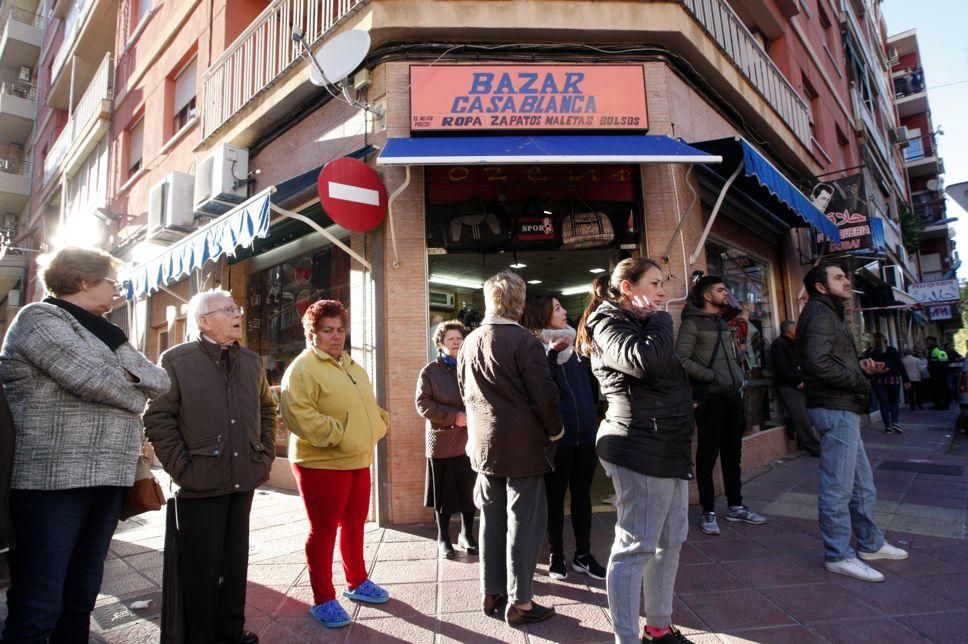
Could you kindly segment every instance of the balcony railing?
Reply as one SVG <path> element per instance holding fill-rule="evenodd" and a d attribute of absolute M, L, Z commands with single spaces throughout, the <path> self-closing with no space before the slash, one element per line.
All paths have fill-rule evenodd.
<path fill-rule="evenodd" d="M 42 28 L 44 24 L 45 20 L 42 16 L 18 7 L 12 7 L 10 11 L 10 18 L 18 22 L 37 28 Z"/>
<path fill-rule="evenodd" d="M 919 160 L 936 156 L 936 145 L 933 135 L 925 135 L 908 139 L 908 145 L 904 150 L 904 158 L 905 162 L 910 162 Z"/>
<path fill-rule="evenodd" d="M 0 93 L 21 98 L 32 101 L 36 101 L 37 97 L 37 89 L 29 83 L 10 81 L 2 81 L 0 84 Z"/>
<path fill-rule="evenodd" d="M 811 133 L 810 126 L 811 114 L 809 105 L 785 77 L 733 10 L 724 0 L 681 0 L 683 4 L 709 35 L 716 41 L 720 48 L 773 108 L 796 135 L 800 141 L 809 148 Z"/>
<path fill-rule="evenodd" d="M 925 92 L 926 89 L 924 79 L 923 70 L 919 67 L 904 71 L 902 75 L 894 77 L 893 81 L 893 85 L 896 98 L 901 98 Z"/>
<path fill-rule="evenodd" d="M 0 172 L 8 174 L 29 176 L 31 166 L 30 162 L 25 160 L 23 150 L 19 148 L 8 146 L 0 146 Z"/>
<path fill-rule="evenodd" d="M 311 48 L 324 37 L 349 13 L 370 0 L 275 0 L 263 12 L 209 68 L 203 78 L 202 128 L 204 138 L 208 137 L 295 63 L 300 54 L 300 47 L 292 38 L 293 29 L 302 28 L 304 41 Z"/>
<path fill-rule="evenodd" d="M 912 211 L 924 221 L 926 225 L 934 225 L 944 219 L 946 214 L 945 206 L 943 204 L 937 204 L 915 205 Z"/>
<path fill-rule="evenodd" d="M 44 184 L 46 185 L 58 170 L 60 164 L 67 152 L 73 144 L 84 131 L 85 127 L 93 116 L 99 112 L 101 102 L 112 98 L 111 76 L 112 62 L 110 54 L 104 57 L 90 83 L 54 144 L 49 150 L 44 163 Z"/>

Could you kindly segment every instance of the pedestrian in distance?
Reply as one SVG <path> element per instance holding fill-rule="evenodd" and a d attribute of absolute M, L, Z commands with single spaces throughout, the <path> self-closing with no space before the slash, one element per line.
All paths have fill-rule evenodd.
<path fill-rule="evenodd" d="M 208 644 L 219 642 L 254 644 L 260 639 L 254 632 L 244 630 L 246 587 L 249 546 L 249 517 L 255 489 L 269 479 L 274 453 L 276 407 L 259 354 L 240 346 L 243 329 L 243 311 L 227 291 L 215 289 L 198 293 L 188 301 L 188 341 L 163 352 L 159 361 L 173 382 L 168 392 L 149 401 L 144 416 L 145 431 L 158 458 L 179 488 L 176 492 L 178 567 L 187 643 Z"/>
<path fill-rule="evenodd" d="M 808 415 L 803 380 L 796 350 L 797 323 L 792 320 L 785 320 L 780 326 L 781 334 L 772 344 L 771 351 L 773 362 L 776 391 L 794 426 L 796 436 L 799 447 L 813 457 L 820 457 L 820 442 L 816 436 Z"/>
<path fill-rule="evenodd" d="M 865 353 L 865 357 L 885 365 L 886 369 L 883 373 L 878 373 L 872 376 L 872 386 L 873 392 L 878 402 L 885 433 L 893 433 L 900 434 L 904 432 L 899 424 L 899 412 L 902 383 L 905 390 L 910 390 L 910 384 L 907 371 L 896 348 L 888 345 L 886 337 L 880 333 L 872 333 L 873 346 Z"/>
<path fill-rule="evenodd" d="M 845 318 L 845 304 L 853 298 L 850 280 L 840 266 L 822 263 L 811 269 L 803 280 L 810 298 L 801 314 L 798 326 L 797 348 L 803 375 L 810 418 L 821 434 L 819 504 L 819 524 L 824 547 L 825 567 L 830 572 L 872 582 L 884 581 L 884 576 L 865 562 L 882 559 L 897 560 L 908 558 L 908 552 L 887 543 L 875 520 L 876 491 L 871 467 L 860 434 L 861 414 L 866 413 L 870 394 L 870 376 L 887 372 L 886 366 L 869 358 L 859 359 L 853 336 Z M 856 537 L 856 550 L 851 544 L 851 533 Z"/>
<path fill-rule="evenodd" d="M 924 400 L 925 395 L 922 386 L 922 376 L 919 358 L 909 349 L 905 349 L 904 354 L 901 360 L 910 387 L 906 389 L 905 394 L 911 411 L 919 410 L 923 410 Z"/>
<path fill-rule="evenodd" d="M 567 313 L 558 299 L 550 295 L 543 295 L 532 299 L 525 306 L 522 325 L 536 335 L 544 345 L 550 370 L 558 389 L 565 435 L 557 444 L 553 471 L 546 475 L 545 482 L 548 505 L 548 535 L 550 547 L 549 576 L 555 579 L 566 579 L 568 572 L 565 559 L 563 533 L 565 495 L 570 492 L 571 521 L 575 539 L 575 554 L 571 562 L 573 570 L 599 580 L 605 580 L 606 571 L 592 554 L 590 537 L 592 516 L 591 487 L 598 461 L 596 453 L 595 441 L 599 423 L 596 408 L 596 398 L 588 359 L 574 351 L 576 332 L 568 323 Z"/>
<path fill-rule="evenodd" d="M 948 410 L 950 403 L 950 393 L 948 385 L 948 369 L 949 355 L 938 344 L 936 336 L 929 336 L 925 338 L 927 351 L 928 369 L 930 377 L 929 384 L 932 394 L 934 410 Z"/>
<path fill-rule="evenodd" d="M 478 554 L 478 545 L 474 529 L 475 510 L 473 492 L 476 477 L 466 453 L 467 437 L 467 418 L 457 379 L 457 356 L 468 330 L 459 320 L 440 321 L 433 336 L 439 356 L 423 368 L 418 378 L 415 404 L 418 412 L 425 420 L 425 454 L 427 461 L 425 495 L 425 505 L 434 509 L 437 526 L 438 553 L 442 558 L 453 559 L 456 555 L 450 536 L 450 518 L 453 513 L 460 514 L 462 522 L 458 545 L 470 555 Z"/>
<path fill-rule="evenodd" d="M 741 475 L 742 439 L 745 428 L 744 407 L 741 393 L 745 377 L 736 352 L 731 329 L 722 318 L 722 311 L 729 306 L 729 289 L 720 277 L 701 275 L 692 288 L 692 300 L 684 307 L 675 349 L 693 385 L 693 393 L 698 405 L 696 410 L 697 438 L 696 473 L 702 514 L 700 528 L 705 534 L 720 535 L 715 508 L 713 471 L 718 458 L 721 462 L 728 508 L 725 517 L 728 522 L 742 522 L 757 525 L 766 523 L 766 518 L 752 511 L 743 503 Z"/>
<path fill-rule="evenodd" d="M 543 621 L 554 615 L 554 607 L 543 606 L 533 601 L 533 576 L 548 517 L 544 476 L 553 469 L 555 444 L 564 435 L 558 394 L 541 341 L 519 324 L 525 303 L 526 286 L 521 276 L 505 270 L 489 278 L 484 285 L 486 314 L 480 326 L 468 335 L 458 355 L 458 381 L 467 412 L 469 457 L 476 473 L 475 500 L 480 512 L 480 568 L 483 612 L 493 616 L 506 601 L 505 621 L 513 627 Z"/>
<path fill-rule="evenodd" d="M 620 261 L 610 274 L 604 273 L 593 281 L 591 298 L 579 325 L 576 350 L 591 358 L 593 372 L 608 403 L 607 413 L 597 435 L 596 450 L 615 490 L 617 515 L 615 534 L 607 570 L 608 599 L 616 643 L 658 642 L 664 644 L 690 644 L 689 640 L 671 624 L 674 586 L 681 547 L 688 534 L 688 482 L 692 479 L 691 440 L 694 428 L 693 402 L 686 373 L 674 348 L 673 320 L 661 307 L 665 297 L 660 265 L 650 259 L 630 258 Z M 639 631 L 641 592 L 645 594 L 646 625 Z"/>
<path fill-rule="evenodd" d="M 349 313 L 339 300 L 321 300 L 309 306 L 301 318 L 307 346 L 286 370 L 281 383 L 281 403 L 283 417 L 290 431 L 288 454 L 296 481 L 307 512 L 310 528 L 306 543 L 306 554 L 313 600 L 309 613 L 324 626 L 334 628 L 348 625 L 351 619 L 337 599 L 333 579 L 333 555 L 338 529 L 342 565 L 347 585 L 342 597 L 361 602 L 379 604 L 389 601 L 389 592 L 369 579 L 364 558 L 364 528 L 369 508 L 371 488 L 370 470 L 376 445 L 388 432 L 390 416 L 377 403 L 367 372 L 345 352 Z"/>
<path fill-rule="evenodd" d="M 40 259 L 39 274 L 49 297 L 21 308 L 9 326 L 0 356 L 0 377 L 11 409 L 15 448 L 4 456 L 12 458 L 9 546 L 10 587 L 6 592 L 7 612 L 3 642 L 88 642 L 91 615 L 100 590 L 107 551 L 119 520 L 126 489 L 133 485 L 142 442 L 141 415 L 148 397 L 165 393 L 170 378 L 131 345 L 124 331 L 104 318 L 120 297 L 116 271 L 123 263 L 99 249 L 65 248 Z"/>

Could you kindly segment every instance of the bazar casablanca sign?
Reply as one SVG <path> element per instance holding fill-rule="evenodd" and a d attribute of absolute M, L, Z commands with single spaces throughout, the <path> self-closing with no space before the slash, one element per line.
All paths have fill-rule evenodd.
<path fill-rule="evenodd" d="M 643 65 L 434 65 L 410 67 L 411 128 L 413 132 L 508 130 L 648 130 L 648 123 Z"/>

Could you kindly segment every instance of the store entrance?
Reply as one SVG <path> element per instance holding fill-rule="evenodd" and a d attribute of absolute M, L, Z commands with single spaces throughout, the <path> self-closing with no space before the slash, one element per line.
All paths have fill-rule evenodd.
<path fill-rule="evenodd" d="M 528 296 L 553 295 L 567 311 L 570 325 L 576 328 L 585 307 L 591 283 L 597 275 L 610 271 L 621 259 L 640 253 L 642 211 L 637 167 L 622 165 L 594 166 L 455 166 L 426 169 L 429 303 L 428 360 L 437 356 L 431 338 L 438 322 L 457 318 L 471 329 L 478 327 L 484 316 L 483 282 L 501 270 L 512 270 L 526 281 Z M 607 501 L 614 491 L 600 467 L 592 487 L 592 501 L 597 510 L 613 510 Z"/>

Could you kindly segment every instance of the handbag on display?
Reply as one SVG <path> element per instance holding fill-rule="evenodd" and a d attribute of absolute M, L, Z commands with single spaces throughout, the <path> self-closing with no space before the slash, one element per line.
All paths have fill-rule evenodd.
<path fill-rule="evenodd" d="M 512 242 L 514 250 L 541 250 L 558 248 L 562 244 L 561 228 L 554 214 L 543 209 L 536 201 L 530 199 L 521 204 L 520 214 L 512 214 Z"/>
<path fill-rule="evenodd" d="M 449 218 L 444 227 L 444 239 L 445 247 L 449 250 L 486 250 L 499 248 L 504 246 L 508 238 L 508 230 L 505 216 L 503 212 L 480 201 L 474 201 L 458 207 L 458 213 Z"/>
<path fill-rule="evenodd" d="M 581 199 L 576 198 L 572 202 L 570 214 L 565 216 L 562 221 L 562 248 L 570 250 L 608 246 L 615 241 L 615 232 L 611 221 L 607 214 L 591 207 Z"/>
<path fill-rule="evenodd" d="M 123 501 L 120 519 L 124 520 L 145 512 L 160 510 L 165 504 L 165 499 L 163 491 L 157 479 L 153 476 L 148 458 L 142 449 L 142 454 L 139 456 L 134 483 L 127 491 Z"/>

